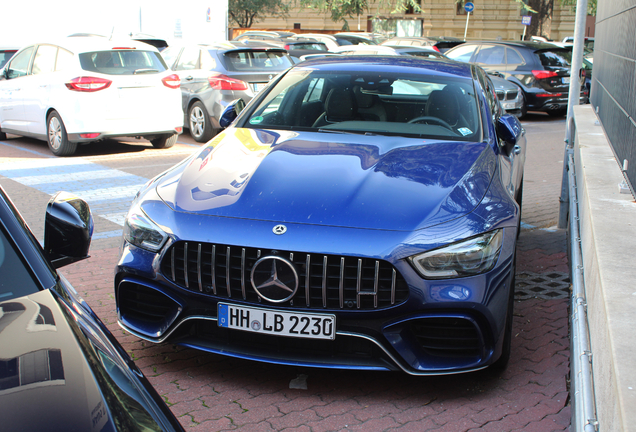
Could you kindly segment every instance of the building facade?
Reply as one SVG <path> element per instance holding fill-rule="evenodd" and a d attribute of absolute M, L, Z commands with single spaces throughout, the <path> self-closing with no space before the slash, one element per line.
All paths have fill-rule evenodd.
<path fill-rule="evenodd" d="M 407 36 L 439 36 L 463 38 L 466 32 L 466 40 L 488 39 L 520 40 L 525 31 L 522 22 L 522 12 L 517 2 L 513 0 L 478 0 L 473 2 L 474 9 L 470 16 L 466 13 L 463 3 L 452 0 L 421 0 L 421 12 L 394 14 L 390 13 L 390 9 L 379 9 L 378 2 L 373 2 L 367 14 L 347 19 L 350 31 L 383 31 L 390 35 Z M 288 18 L 267 18 L 255 24 L 251 29 L 292 30 L 298 33 L 309 32 L 317 32 L 334 33 L 343 29 L 343 22 L 333 22 L 328 13 L 302 7 L 293 2 Z M 575 14 L 569 7 L 561 6 L 559 0 L 554 0 L 551 24 L 542 30 L 540 36 L 557 41 L 574 34 Z M 536 21 L 535 14 L 529 14 Z"/>

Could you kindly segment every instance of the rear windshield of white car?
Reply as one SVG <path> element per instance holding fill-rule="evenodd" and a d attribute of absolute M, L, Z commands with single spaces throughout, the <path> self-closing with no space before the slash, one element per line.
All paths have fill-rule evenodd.
<path fill-rule="evenodd" d="M 110 51 L 101 51 L 81 53 L 79 57 L 82 69 L 91 72 L 96 72 L 111 75 L 129 75 L 149 73 L 159 73 L 168 69 L 159 53 L 152 51 L 126 50 L 112 50 Z"/>
<path fill-rule="evenodd" d="M 282 71 L 293 65 L 292 62 L 285 51 L 264 51 L 250 50 L 248 51 L 231 51 L 224 53 L 223 58 L 226 69 L 230 71 Z"/>

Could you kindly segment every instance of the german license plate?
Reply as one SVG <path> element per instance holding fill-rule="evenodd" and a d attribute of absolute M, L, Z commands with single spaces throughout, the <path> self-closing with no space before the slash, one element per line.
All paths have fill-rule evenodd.
<path fill-rule="evenodd" d="M 268 83 L 255 83 L 253 84 L 254 92 L 258 93 L 259 92 L 264 88 L 266 87 Z"/>
<path fill-rule="evenodd" d="M 238 306 L 228 304 L 218 303 L 218 326 L 250 332 L 283 336 L 314 339 L 335 339 L 335 315 L 327 314 L 318 314 L 300 313 Z"/>

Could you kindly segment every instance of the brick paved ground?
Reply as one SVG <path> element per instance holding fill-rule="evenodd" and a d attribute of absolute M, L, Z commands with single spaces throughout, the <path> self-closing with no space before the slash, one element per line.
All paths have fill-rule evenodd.
<path fill-rule="evenodd" d="M 413 377 L 398 373 L 351 372 L 287 367 L 237 360 L 165 344 L 156 345 L 144 342 L 125 332 L 117 325 L 113 292 L 113 270 L 119 253 L 116 240 L 98 240 L 93 243 L 91 259 L 65 267 L 61 271 L 94 309 L 134 359 L 189 431 L 221 431 L 238 429 L 250 431 L 450 431 L 567 431 L 571 420 L 568 393 L 569 353 L 568 324 L 568 273 L 564 231 L 554 229 L 557 218 L 565 121 L 532 114 L 527 122 L 529 145 L 525 179 L 523 229 L 519 240 L 512 356 L 508 369 L 499 376 L 486 371 L 446 377 Z M 0 182 L 6 188 L 29 223 L 36 222 L 39 228 L 47 197 L 34 194 L 25 187 L 1 177 Z"/>

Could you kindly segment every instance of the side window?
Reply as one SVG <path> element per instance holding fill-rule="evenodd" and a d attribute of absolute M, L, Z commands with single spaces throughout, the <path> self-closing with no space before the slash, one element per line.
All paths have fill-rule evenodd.
<path fill-rule="evenodd" d="M 321 100 L 321 97 L 324 85 L 324 78 L 316 78 L 312 79 L 308 87 L 308 90 L 303 99 L 303 103 Z"/>
<path fill-rule="evenodd" d="M 523 64 L 524 62 L 520 54 L 515 50 L 511 48 L 506 48 L 506 63 L 512 65 L 514 65 Z"/>
<path fill-rule="evenodd" d="M 482 69 L 478 69 L 478 79 L 481 85 L 485 95 L 488 105 L 489 110 L 493 118 L 494 118 L 500 115 L 500 107 L 499 102 L 496 96 L 494 86 Z"/>
<path fill-rule="evenodd" d="M 58 48 L 57 60 L 55 70 L 57 71 L 64 70 L 69 68 L 73 58 L 73 54 L 70 52 L 62 48 Z"/>
<path fill-rule="evenodd" d="M 475 62 L 481 64 L 496 65 L 505 64 L 505 51 L 504 47 L 500 46 L 482 46 L 476 57 Z"/>
<path fill-rule="evenodd" d="M 7 69 L 8 78 L 11 79 L 20 77 L 28 75 L 28 69 L 31 57 L 35 47 L 29 47 L 16 55 L 9 65 Z"/>
<path fill-rule="evenodd" d="M 161 52 L 161 56 L 163 57 L 165 62 L 170 69 L 174 69 L 174 64 L 181 50 L 181 48 L 167 47 L 169 48 L 167 48 Z"/>
<path fill-rule="evenodd" d="M 176 66 L 175 70 L 179 71 L 184 70 L 193 70 L 199 68 L 199 48 L 194 48 L 189 47 L 185 48 Z"/>
<path fill-rule="evenodd" d="M 32 69 L 32 74 L 34 75 L 53 72 L 55 69 L 57 51 L 57 47 L 49 45 L 40 45 L 37 49 L 34 59 Z"/>
<path fill-rule="evenodd" d="M 452 52 L 447 52 L 446 55 L 450 58 L 454 60 L 465 62 L 469 62 L 474 52 L 478 46 L 476 45 L 461 45 L 457 48 L 452 50 Z"/>

